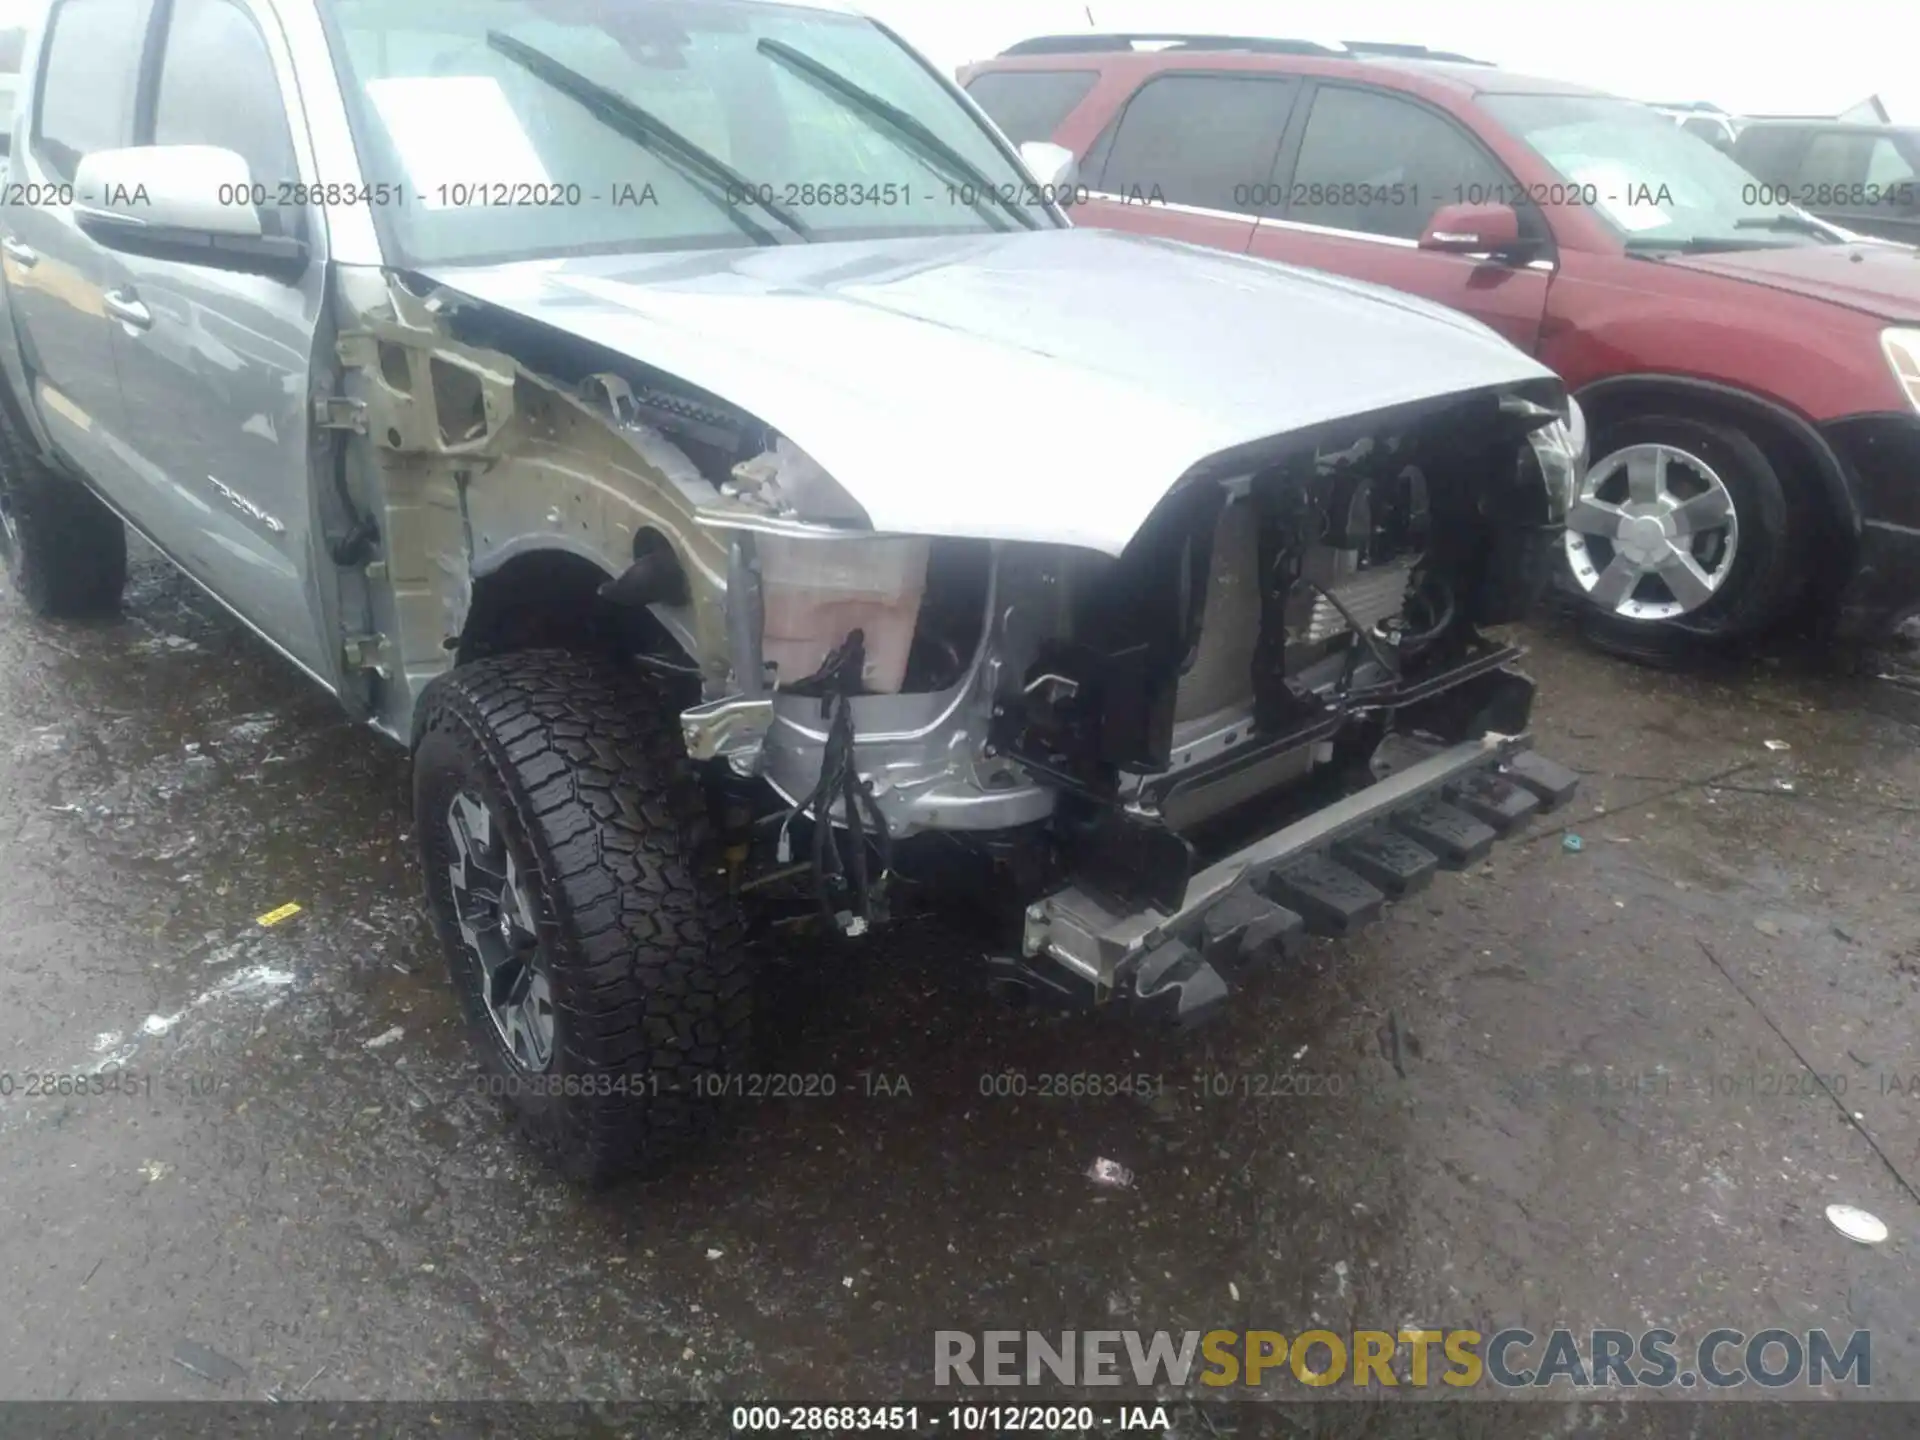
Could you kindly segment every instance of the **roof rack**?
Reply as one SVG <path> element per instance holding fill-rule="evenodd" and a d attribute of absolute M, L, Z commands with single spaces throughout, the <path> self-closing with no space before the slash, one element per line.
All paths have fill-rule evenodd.
<path fill-rule="evenodd" d="M 1000 52 L 1003 57 L 1024 55 L 1127 52 L 1142 47 L 1181 50 L 1224 50 L 1261 53 L 1338 56 L 1342 51 L 1313 41 L 1221 35 L 1142 33 L 1089 33 L 1041 36 L 1021 41 Z"/>
<path fill-rule="evenodd" d="M 1493 63 L 1455 52 L 1436 50 L 1414 44 L 1387 42 L 1341 41 L 1343 48 L 1348 54 L 1385 58 L 1402 58 L 1475 65 L 1491 67 Z"/>
<path fill-rule="evenodd" d="M 1403 58 L 1480 65 L 1491 63 L 1454 52 L 1434 50 L 1420 45 L 1389 42 L 1343 41 L 1333 45 L 1302 39 L 1230 35 L 1133 32 L 1088 33 L 1045 35 L 1021 41 L 1000 52 L 1002 57 L 1059 54 L 1122 53 L 1147 48 L 1159 51 L 1216 51 L 1337 57 Z"/>

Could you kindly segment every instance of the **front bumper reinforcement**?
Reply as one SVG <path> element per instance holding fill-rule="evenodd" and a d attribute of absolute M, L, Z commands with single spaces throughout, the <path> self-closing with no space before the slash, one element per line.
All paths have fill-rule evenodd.
<path fill-rule="evenodd" d="M 1177 909 L 1116 913 L 1086 888 L 1071 886 L 1027 907 L 1022 945 L 1028 965 L 1049 959 L 1066 972 L 1073 988 L 1099 1002 L 1129 999 L 1157 1017 L 1188 1025 L 1214 1014 L 1228 999 L 1233 978 L 1263 960 L 1293 952 L 1307 934 L 1345 935 L 1377 917 L 1385 901 L 1419 890 L 1439 868 L 1460 869 L 1484 856 L 1495 841 L 1534 814 L 1557 809 L 1572 798 L 1578 775 L 1532 751 L 1528 737 L 1491 734 L 1419 757 L 1334 803 L 1215 862 L 1192 877 Z"/>

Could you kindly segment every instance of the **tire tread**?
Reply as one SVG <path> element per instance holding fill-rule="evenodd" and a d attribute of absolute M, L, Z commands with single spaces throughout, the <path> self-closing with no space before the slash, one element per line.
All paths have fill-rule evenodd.
<path fill-rule="evenodd" d="M 0 480 L 20 539 L 10 567 L 15 588 L 33 613 L 43 618 L 87 618 L 113 614 L 119 609 L 127 579 L 126 526 L 83 484 L 59 472 L 35 451 L 0 403 Z"/>
<path fill-rule="evenodd" d="M 596 1096 L 567 1101 L 559 1128 L 536 1125 L 567 1171 L 596 1182 L 651 1168 L 708 1127 L 714 1110 L 693 1089 L 698 1075 L 736 1070 L 748 1052 L 753 974 L 702 787 L 680 737 L 677 707 L 650 682 L 599 656 L 547 649 L 517 652 L 464 665 L 435 680 L 424 696 L 423 746 L 449 725 L 482 750 L 533 853 L 565 1049 L 555 1061 L 570 1073 L 648 1075 L 659 1087 L 651 1096 Z M 435 817 L 416 815 L 423 836 Z"/>

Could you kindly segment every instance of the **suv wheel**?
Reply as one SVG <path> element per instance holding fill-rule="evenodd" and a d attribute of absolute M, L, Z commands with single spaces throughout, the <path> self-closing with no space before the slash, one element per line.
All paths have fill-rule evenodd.
<path fill-rule="evenodd" d="M 1648 416 L 1625 420 L 1596 436 L 1593 464 L 1567 522 L 1566 553 L 1572 582 L 1588 604 L 1589 633 L 1604 645 L 1629 650 L 1697 641 L 1723 641 L 1753 633 L 1777 617 L 1794 598 L 1808 565 L 1794 563 L 1786 488 L 1765 451 L 1737 429 L 1676 416 Z"/>
<path fill-rule="evenodd" d="M 44 618 L 81 617 L 112 613 L 120 604 L 128 572 L 124 523 L 84 486 L 52 469 L 15 436 L 5 418 L 0 416 L 0 552 L 15 588 L 33 613 Z"/>
<path fill-rule="evenodd" d="M 745 1064 L 751 1004 L 749 966 L 701 786 L 681 743 L 676 705 L 609 659 L 535 650 L 480 661 L 440 676 L 423 695 L 414 763 L 414 813 L 430 909 L 488 1079 L 523 1131 L 567 1174 L 596 1184 L 651 1167 L 708 1127 L 726 1075 Z"/>

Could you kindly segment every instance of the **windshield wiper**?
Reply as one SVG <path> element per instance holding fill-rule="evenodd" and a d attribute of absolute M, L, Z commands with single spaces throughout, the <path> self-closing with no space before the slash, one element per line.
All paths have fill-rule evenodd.
<path fill-rule="evenodd" d="M 759 40 L 756 49 L 794 73 L 903 142 L 923 160 L 956 174 L 973 191 L 975 208 L 991 222 L 993 216 L 978 203 L 983 196 L 994 199 L 1026 229 L 1040 229 L 1039 223 L 967 158 L 918 119 L 803 52 L 771 38 Z"/>
<path fill-rule="evenodd" d="M 1626 254 L 1644 257 L 1656 257 L 1662 254 L 1706 254 L 1737 251 L 1778 250 L 1789 247 L 1748 236 L 1697 236 L 1670 239 L 1636 236 L 1625 240 Z"/>
<path fill-rule="evenodd" d="M 582 106 L 607 127 L 669 162 L 691 179 L 722 192 L 718 197 L 703 189 L 741 230 L 761 244 L 779 244 L 776 235 L 738 211 L 728 197 L 737 196 L 750 200 L 802 239 L 812 239 L 811 228 L 722 160 L 634 102 L 569 67 L 544 52 L 498 30 L 489 30 L 485 36 L 488 46 Z"/>
<path fill-rule="evenodd" d="M 1801 233 L 1839 244 L 1839 237 L 1832 226 L 1813 217 L 1785 212 L 1773 216 L 1740 218 L 1734 221 L 1734 228 L 1741 230 L 1757 230 L 1781 233 Z"/>

